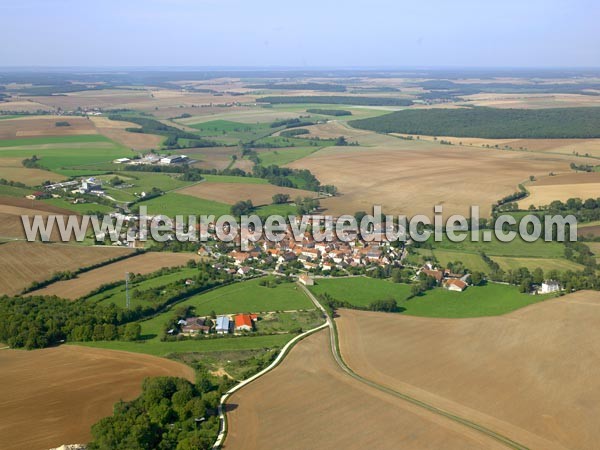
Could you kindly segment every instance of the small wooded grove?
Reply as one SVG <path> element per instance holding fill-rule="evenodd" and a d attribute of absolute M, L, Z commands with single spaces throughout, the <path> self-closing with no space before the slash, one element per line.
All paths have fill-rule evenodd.
<path fill-rule="evenodd" d="M 182 378 L 166 377 L 148 378 L 143 383 L 141 396 L 130 402 L 120 402 L 115 405 L 113 415 L 102 419 L 91 427 L 93 440 L 86 447 L 91 450 L 136 450 L 149 449 L 198 450 L 211 448 L 219 432 L 219 420 L 216 412 L 220 396 L 227 390 L 229 382 L 223 380 L 219 380 L 199 372 L 195 385 Z"/>
<path fill-rule="evenodd" d="M 438 109 L 404 110 L 376 117 L 350 121 L 350 125 L 357 128 L 386 133 L 394 132 L 415 135 L 496 138 L 600 138 L 600 108 L 593 107 L 538 109 L 502 109 L 482 107 L 471 107 L 456 109 Z"/>

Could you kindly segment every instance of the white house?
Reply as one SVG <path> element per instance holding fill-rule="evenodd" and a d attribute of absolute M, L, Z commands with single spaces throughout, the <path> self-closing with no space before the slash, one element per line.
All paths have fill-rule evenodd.
<path fill-rule="evenodd" d="M 540 293 L 543 294 L 551 293 L 560 291 L 560 285 L 558 281 L 552 280 L 548 280 L 543 282 L 541 288 Z"/>

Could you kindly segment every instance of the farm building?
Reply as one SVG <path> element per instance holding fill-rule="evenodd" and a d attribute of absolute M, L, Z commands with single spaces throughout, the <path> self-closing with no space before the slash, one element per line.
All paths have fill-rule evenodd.
<path fill-rule="evenodd" d="M 257 316 L 253 314 L 237 314 L 234 319 L 235 323 L 235 331 L 253 331 L 253 323 Z"/>
<path fill-rule="evenodd" d="M 444 287 L 449 290 L 452 291 L 461 292 L 465 290 L 468 286 L 468 284 L 464 281 L 459 279 L 455 279 L 451 278 L 444 281 Z"/>
<path fill-rule="evenodd" d="M 543 294 L 549 293 L 556 292 L 560 291 L 560 285 L 558 281 L 552 280 L 547 280 L 542 283 L 540 293 Z"/>
<path fill-rule="evenodd" d="M 218 335 L 219 334 L 227 334 L 230 332 L 231 326 L 231 321 L 229 317 L 227 316 L 218 316 L 216 320 L 216 325 L 215 329 Z"/>
<path fill-rule="evenodd" d="M 168 156 L 160 158 L 160 163 L 162 164 L 166 164 L 166 165 L 182 163 L 187 161 L 188 157 L 184 155 L 171 155 L 173 156 Z"/>
<path fill-rule="evenodd" d="M 314 279 L 308 275 L 307 274 L 303 274 L 299 276 L 299 281 L 306 286 L 313 286 L 314 284 Z"/>
<path fill-rule="evenodd" d="M 210 332 L 211 327 L 206 324 L 206 317 L 193 317 L 185 320 L 181 330 L 183 335 L 193 335 L 202 333 L 207 334 Z"/>

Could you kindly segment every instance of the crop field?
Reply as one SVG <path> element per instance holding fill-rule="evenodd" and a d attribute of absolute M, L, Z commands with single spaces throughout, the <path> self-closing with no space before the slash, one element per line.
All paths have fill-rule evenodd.
<path fill-rule="evenodd" d="M 503 242 L 497 239 L 492 230 L 480 230 L 479 241 L 471 241 L 470 236 L 462 242 L 452 242 L 445 236 L 441 242 L 434 242 L 433 236 L 429 241 L 433 247 L 435 252 L 441 249 L 471 253 L 478 253 L 483 252 L 490 256 L 524 257 L 541 258 L 562 258 L 564 255 L 564 244 L 557 242 L 546 242 L 542 240 L 537 240 L 533 242 L 526 242 L 518 237 L 509 242 Z M 483 234 L 487 231 L 492 231 L 492 240 L 489 242 L 483 242 Z"/>
<path fill-rule="evenodd" d="M 501 269 L 505 271 L 512 269 L 513 270 L 523 267 L 527 267 L 529 270 L 533 270 L 538 267 L 547 272 L 554 270 L 561 272 L 569 270 L 576 271 L 582 271 L 584 266 L 562 258 L 519 258 L 495 256 L 492 259 L 499 264 Z"/>
<path fill-rule="evenodd" d="M 3 120 L 0 123 L 0 139 L 13 139 L 30 137 L 55 136 L 90 135 L 98 133 L 93 122 L 83 117 L 55 116 L 42 116 L 34 117 L 24 116 L 20 117 Z M 56 126 L 56 123 L 63 121 L 68 122 L 71 126 Z"/>
<path fill-rule="evenodd" d="M 230 144 L 235 144 L 240 141 L 247 141 L 259 139 L 273 133 L 278 129 L 271 127 L 269 123 L 261 122 L 253 124 L 237 122 L 226 120 L 216 120 L 214 121 L 205 122 L 189 125 L 193 128 L 197 130 L 202 137 L 213 140 Z"/>
<path fill-rule="evenodd" d="M 600 352 L 600 340 L 596 338 L 600 324 L 599 296 L 594 292 L 583 291 L 524 308 L 504 316 L 460 320 L 420 318 L 389 314 L 342 310 L 337 321 L 342 355 L 350 367 L 360 375 L 454 414 L 461 416 L 502 434 L 528 448 L 560 449 L 569 448 L 594 448 L 600 438 L 600 431 L 596 425 L 596 410 L 600 400 L 600 367 L 595 356 Z"/>
<path fill-rule="evenodd" d="M 12 181 L 24 182 L 31 186 L 36 186 L 41 184 L 45 181 L 49 181 L 56 182 L 64 180 L 64 176 L 40 169 L 24 167 L 22 163 L 23 158 L 14 157 L 16 158 L 0 158 L 0 178 Z"/>
<path fill-rule="evenodd" d="M 22 222 L 21 215 L 26 215 L 31 217 L 35 215 L 39 215 L 46 219 L 49 214 L 64 215 L 72 214 L 71 211 L 40 201 L 26 199 L 21 196 L 30 193 L 19 188 L 14 188 L 10 186 L 0 186 L 0 192 L 6 195 L 0 197 L 0 237 L 24 239 L 26 238 Z M 54 230 L 50 237 L 51 240 L 59 240 L 59 234 L 57 230 Z"/>
<path fill-rule="evenodd" d="M 377 449 L 466 449 L 493 449 L 502 448 L 499 444 L 451 421 L 436 416 L 407 402 L 372 388 L 348 376 L 336 365 L 329 349 L 329 336 L 324 329 L 297 343 L 279 367 L 234 394 L 228 401 L 230 407 L 227 414 L 229 429 L 224 448 L 233 450 L 238 449 L 255 450 L 267 448 L 304 449 L 328 449 L 339 448 L 355 450 L 373 447 L 375 441 Z"/>
<path fill-rule="evenodd" d="M 135 150 L 142 150 L 155 149 L 159 148 L 164 140 L 163 136 L 144 133 L 139 133 L 126 131 L 127 128 L 139 128 L 139 125 L 128 122 L 110 120 L 106 117 L 97 116 L 90 118 L 99 133 L 116 142 L 128 148 Z"/>
<path fill-rule="evenodd" d="M 257 151 L 261 164 L 265 166 L 274 165 L 285 165 L 297 160 L 304 158 L 313 153 L 318 151 L 323 147 L 306 147 L 286 147 L 274 149 L 257 149 Z"/>
<path fill-rule="evenodd" d="M 49 285 L 43 288 L 32 292 L 30 295 L 55 295 L 63 298 L 72 299 L 76 299 L 83 296 L 104 284 L 120 280 L 124 280 L 126 272 L 138 274 L 145 274 L 153 272 L 165 267 L 182 266 L 192 259 L 197 260 L 197 255 L 189 253 L 148 252 L 143 254 L 135 256 L 83 273 L 72 279 L 57 282 Z"/>
<path fill-rule="evenodd" d="M 10 242 L 0 245 L 0 294 L 17 294 L 24 288 L 29 286 L 33 281 L 42 281 L 49 278 L 55 273 L 61 271 L 72 271 L 129 253 L 131 250 L 125 248 L 80 246 L 64 244 L 47 244 L 23 242 Z"/>
<path fill-rule="evenodd" d="M 139 205 L 144 205 L 148 207 L 148 213 L 152 215 L 159 214 L 166 215 L 173 218 L 177 215 L 187 215 L 191 214 L 198 215 L 210 215 L 214 214 L 217 217 L 221 215 L 230 214 L 231 205 L 195 197 L 174 192 L 145 201 L 139 203 Z"/>
<path fill-rule="evenodd" d="M 313 293 L 318 294 L 327 293 L 336 300 L 345 301 L 354 306 L 366 307 L 373 301 L 393 298 L 397 302 L 400 313 L 413 316 L 459 318 L 489 316 L 503 314 L 549 298 L 549 295 L 532 295 L 519 293 L 517 287 L 500 284 L 490 283 L 483 286 L 472 286 L 463 292 L 457 292 L 449 291 L 443 288 L 435 288 L 415 297 L 409 299 L 410 291 L 410 285 L 393 283 L 387 280 L 382 280 L 364 277 L 356 278 L 320 279 L 315 286 L 310 288 Z"/>
<path fill-rule="evenodd" d="M 469 215 L 469 205 L 480 205 L 482 218 L 490 214 L 492 204 L 501 198 L 517 191 L 517 186 L 532 175 L 537 176 L 569 171 L 570 158 L 566 156 L 551 154 L 533 154 L 528 153 L 444 145 L 417 141 L 407 141 L 380 135 L 367 137 L 363 134 L 360 139 L 373 142 L 369 147 L 329 147 L 290 164 L 290 168 L 308 168 L 322 183 L 335 185 L 340 190 L 341 196 L 323 200 L 321 204 L 334 214 L 351 214 L 359 210 L 371 211 L 373 204 L 381 204 L 385 212 L 409 215 L 422 214 L 433 216 L 433 206 L 439 204 L 444 205 L 444 215 L 457 214 Z"/>
<path fill-rule="evenodd" d="M 132 152 L 103 136 L 93 135 L 36 137 L 0 141 L 0 158 L 29 158 L 33 155 L 40 157 L 39 165 L 61 174 L 61 169 L 77 166 L 83 166 L 98 163 L 109 162 L 119 157 L 132 156 Z"/>
<path fill-rule="evenodd" d="M 193 382 L 194 374 L 191 368 L 180 363 L 145 355 L 126 354 L 107 350 L 64 345 L 59 347 L 31 351 L 13 350 L 0 350 L 0 439 L 4 450 L 19 450 L 25 448 L 36 450 L 44 450 L 68 443 L 85 443 L 91 439 L 90 429 L 91 425 L 112 413 L 114 404 L 120 400 L 132 400 L 140 394 L 143 379 L 152 376 L 174 376 L 183 377 Z"/>
<path fill-rule="evenodd" d="M 479 271 L 484 273 L 488 272 L 489 268 L 488 266 L 479 254 L 442 249 L 437 249 L 433 251 L 425 249 L 418 249 L 418 253 L 426 257 L 430 257 L 433 255 L 443 267 L 447 267 L 449 263 L 453 263 L 458 261 L 462 262 L 464 266 L 471 271 Z"/>
<path fill-rule="evenodd" d="M 317 192 L 304 190 L 282 187 L 269 184 L 216 182 L 207 181 L 179 190 L 178 193 L 227 204 L 233 204 L 240 200 L 245 200 L 250 199 L 255 206 L 262 205 L 268 205 L 273 202 L 272 197 L 276 194 L 288 194 L 292 201 L 299 196 L 303 198 L 308 197 L 313 198 L 317 196 Z"/>
<path fill-rule="evenodd" d="M 549 177 L 545 177 L 527 186 L 531 195 L 519 202 L 520 209 L 527 209 L 531 204 L 537 207 L 548 205 L 555 200 L 559 200 L 565 202 L 570 198 L 580 198 L 583 200 L 590 198 L 597 198 L 600 192 L 600 172 L 595 172 L 587 173 L 574 173 Z"/>
<path fill-rule="evenodd" d="M 229 147 L 210 147 L 200 148 L 182 149 L 179 153 L 186 155 L 195 161 L 191 166 L 207 169 L 215 169 L 222 170 L 231 166 L 234 161 L 232 158 L 235 155 L 238 159 L 233 166 L 234 168 L 240 160 L 241 153 L 239 148 L 231 146 Z"/>

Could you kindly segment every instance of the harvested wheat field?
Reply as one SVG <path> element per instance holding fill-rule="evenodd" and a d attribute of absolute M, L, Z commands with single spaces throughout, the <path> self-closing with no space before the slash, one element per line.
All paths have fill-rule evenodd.
<path fill-rule="evenodd" d="M 97 247 L 63 244 L 46 244 L 20 241 L 0 244 L 0 295 L 5 294 L 12 295 L 20 292 L 34 281 L 42 281 L 51 277 L 54 273 L 62 271 L 72 271 L 130 253 L 131 249 L 108 247 Z"/>
<path fill-rule="evenodd" d="M 48 215 L 71 215 L 73 212 L 38 201 L 23 198 L 0 196 L 0 237 L 5 238 L 10 238 L 25 239 L 26 237 L 22 222 L 21 215 L 32 217 L 36 215 L 41 215 L 45 221 Z M 49 239 L 55 241 L 60 237 L 58 231 L 54 230 Z"/>
<path fill-rule="evenodd" d="M 293 201 L 297 196 L 314 198 L 317 194 L 316 192 L 304 190 L 282 187 L 269 184 L 245 183 L 202 182 L 180 190 L 177 192 L 179 193 L 228 204 L 235 204 L 237 201 L 250 199 L 255 206 L 272 204 L 272 197 L 276 194 L 288 194 Z"/>
<path fill-rule="evenodd" d="M 24 167 L 22 163 L 23 157 L 19 158 L 8 158 L 0 158 L 0 178 L 1 178 L 11 181 L 25 182 L 29 185 L 34 186 L 41 185 L 43 182 L 48 180 L 54 182 L 65 180 L 66 177 L 46 170 Z"/>
<path fill-rule="evenodd" d="M 330 349 L 328 332 L 324 330 L 306 338 L 295 346 L 280 366 L 236 393 L 228 401 L 228 421 L 229 431 L 223 448 L 248 450 L 259 449 L 343 449 L 347 450 L 371 448 L 384 449 L 484 449 L 505 448 L 484 435 L 368 386 L 344 373 L 334 362 Z"/>
<path fill-rule="evenodd" d="M 549 205 L 554 200 L 566 201 L 570 198 L 579 198 L 583 200 L 590 198 L 598 198 L 600 195 L 600 172 L 595 172 L 589 173 L 583 172 L 557 175 L 550 177 L 551 176 L 544 177 L 535 182 L 527 187 L 531 195 L 518 203 L 520 208 L 527 209 L 530 205 L 539 206 Z"/>
<path fill-rule="evenodd" d="M 114 404 L 120 400 L 132 400 L 140 394 L 143 379 L 152 376 L 176 376 L 194 380 L 194 374 L 191 368 L 176 362 L 146 355 L 83 347 L 63 345 L 59 347 L 33 351 L 13 350 L 0 350 L 0 440 L 3 450 L 44 450 L 64 444 L 85 443 L 91 439 L 90 427 L 100 419 L 112 414 Z"/>
<path fill-rule="evenodd" d="M 55 295 L 63 298 L 72 299 L 76 299 L 81 297 L 104 284 L 113 282 L 124 279 L 126 272 L 141 274 L 145 274 L 153 272 L 165 267 L 183 266 L 191 259 L 197 260 L 199 256 L 189 253 L 148 252 L 83 273 L 73 279 L 61 281 L 51 284 L 39 290 L 31 292 L 30 295 Z"/>
<path fill-rule="evenodd" d="M 489 215 L 492 203 L 518 190 L 518 185 L 530 177 L 570 171 L 571 158 L 561 155 L 497 150 L 443 145 L 425 142 L 405 141 L 393 137 L 377 135 L 380 142 L 369 147 L 329 147 L 300 160 L 290 163 L 289 167 L 309 169 L 324 184 L 333 184 L 340 190 L 341 196 L 323 200 L 321 204 L 334 214 L 351 214 L 360 210 L 370 211 L 373 204 L 381 204 L 385 212 L 411 215 L 424 213 L 432 217 L 434 205 L 440 204 L 444 206 L 444 215 L 469 213 L 469 205 L 480 205 L 482 217 Z M 583 158 L 577 161 L 591 161 Z"/>
<path fill-rule="evenodd" d="M 600 292 L 586 291 L 539 303 L 504 316 L 470 319 L 432 319 L 389 314 L 341 310 L 338 322 L 342 355 L 350 367 L 362 376 L 482 425 L 531 449 L 596 449 L 600 438 L 597 421 L 600 411 Z"/>
<path fill-rule="evenodd" d="M 160 147 L 165 137 L 157 135 L 142 133 L 130 132 L 126 130 L 129 128 L 142 128 L 138 125 L 133 123 L 122 121 L 114 121 L 102 116 L 96 116 L 90 118 L 99 133 L 120 144 L 134 150 L 142 150 L 155 149 Z"/>
<path fill-rule="evenodd" d="M 40 116 L 36 117 L 28 117 L 0 120 L 0 139 L 14 139 L 24 137 L 55 136 L 78 135 L 83 135 L 96 134 L 97 132 L 92 121 L 83 117 L 57 116 Z M 58 121 L 67 121 L 71 126 L 55 126 Z"/>

